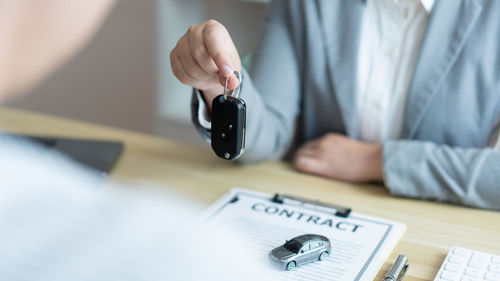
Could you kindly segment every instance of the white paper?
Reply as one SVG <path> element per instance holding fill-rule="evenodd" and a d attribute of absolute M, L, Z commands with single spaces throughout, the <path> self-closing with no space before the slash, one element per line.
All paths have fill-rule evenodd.
<path fill-rule="evenodd" d="M 264 275 L 271 280 L 373 280 L 381 266 L 405 230 L 404 224 L 351 212 L 349 218 L 342 218 L 334 215 L 332 210 L 316 209 L 312 206 L 297 206 L 290 204 L 271 203 L 271 195 L 242 189 L 234 188 L 211 206 L 204 214 L 208 224 L 220 224 L 231 230 L 235 236 L 235 240 L 241 242 L 258 263 L 249 265 L 258 275 Z M 330 239 L 332 246 L 332 252 L 326 260 L 315 262 L 300 266 L 292 271 L 286 271 L 278 266 L 269 259 L 268 255 L 271 250 L 296 236 L 309 233 L 324 235 Z"/>

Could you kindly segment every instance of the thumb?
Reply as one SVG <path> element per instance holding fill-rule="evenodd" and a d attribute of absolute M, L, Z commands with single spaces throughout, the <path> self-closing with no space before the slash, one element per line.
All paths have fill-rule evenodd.
<path fill-rule="evenodd" d="M 222 86 L 226 86 L 226 79 L 227 81 L 227 88 L 228 90 L 232 90 L 236 89 L 239 85 L 240 82 L 238 78 L 234 74 L 232 75 L 228 78 L 221 74 L 219 74 L 219 81 Z"/>

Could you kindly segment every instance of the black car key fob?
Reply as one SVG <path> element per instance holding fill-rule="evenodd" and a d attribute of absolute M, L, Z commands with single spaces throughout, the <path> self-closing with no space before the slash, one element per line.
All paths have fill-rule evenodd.
<path fill-rule="evenodd" d="M 227 94 L 226 89 L 224 94 L 220 95 L 215 98 L 212 103 L 211 143 L 212 148 L 216 155 L 227 160 L 235 160 L 243 154 L 245 145 L 246 117 L 246 105 L 242 99 Z"/>

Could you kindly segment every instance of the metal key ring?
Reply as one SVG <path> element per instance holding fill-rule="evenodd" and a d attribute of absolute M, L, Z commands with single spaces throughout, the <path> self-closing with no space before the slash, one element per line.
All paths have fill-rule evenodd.
<path fill-rule="evenodd" d="M 238 71 L 234 71 L 234 74 L 239 81 L 240 82 L 237 88 L 232 91 L 231 96 L 236 96 L 236 98 L 239 94 L 240 89 L 241 85 L 240 75 L 239 75 Z M 227 87 L 228 86 L 228 82 L 229 80 L 232 76 L 228 77 L 227 77 L 225 81 L 224 92 L 224 99 L 227 99 L 227 96 L 229 91 Z M 236 91 L 236 95 L 235 93 Z"/>

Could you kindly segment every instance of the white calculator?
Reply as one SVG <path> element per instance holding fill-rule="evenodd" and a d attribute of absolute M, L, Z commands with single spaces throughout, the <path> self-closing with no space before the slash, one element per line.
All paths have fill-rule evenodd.
<path fill-rule="evenodd" d="M 458 247 L 454 247 L 449 251 L 434 281 L 500 281 L 500 256 L 493 255 L 468 249 Z"/>

